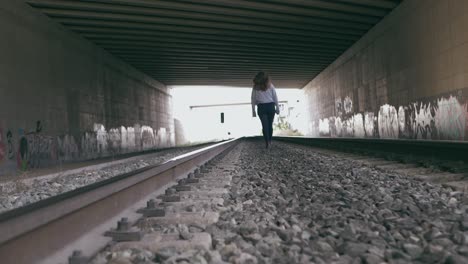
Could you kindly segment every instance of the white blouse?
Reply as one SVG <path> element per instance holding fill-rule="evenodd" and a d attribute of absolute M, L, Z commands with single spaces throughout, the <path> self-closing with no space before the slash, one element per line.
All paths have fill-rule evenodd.
<path fill-rule="evenodd" d="M 258 90 L 253 88 L 251 97 L 252 111 L 255 111 L 255 105 L 266 103 L 270 103 L 274 102 L 276 106 L 276 109 L 279 109 L 278 101 L 276 92 L 275 88 L 272 83 L 271 85 L 266 91 Z"/>

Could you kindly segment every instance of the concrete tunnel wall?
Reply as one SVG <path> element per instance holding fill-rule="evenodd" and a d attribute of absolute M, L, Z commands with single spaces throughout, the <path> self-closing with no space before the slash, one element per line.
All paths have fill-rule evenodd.
<path fill-rule="evenodd" d="M 84 160 L 155 148 L 174 146 L 175 138 L 171 96 L 165 85 L 145 75 L 75 34 L 71 33 L 20 1 L 0 0 L 0 9 L 0 76 L 0 175 L 11 171 L 30 169 L 68 161 Z"/>
<path fill-rule="evenodd" d="M 307 98 L 309 119 L 308 128 L 310 136 L 376 138 L 424 139 L 437 140 L 468 140 L 467 118 L 468 78 L 468 32 L 466 31 L 468 23 L 468 1 L 458 0 L 437 1 L 406 0 L 364 36 L 325 70 L 304 87 Z"/>

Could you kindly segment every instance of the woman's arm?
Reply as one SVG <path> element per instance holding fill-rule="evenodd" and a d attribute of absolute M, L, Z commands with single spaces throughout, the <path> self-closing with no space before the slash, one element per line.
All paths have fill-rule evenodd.
<path fill-rule="evenodd" d="M 256 117 L 255 104 L 256 106 L 256 94 L 255 94 L 256 92 L 254 88 L 252 90 L 251 98 L 252 114 L 253 117 Z"/>

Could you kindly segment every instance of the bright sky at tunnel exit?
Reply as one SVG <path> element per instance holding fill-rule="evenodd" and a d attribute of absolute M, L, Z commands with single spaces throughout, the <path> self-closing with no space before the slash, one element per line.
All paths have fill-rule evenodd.
<path fill-rule="evenodd" d="M 171 94 L 173 98 L 173 105 L 174 117 L 182 127 L 184 143 L 190 143 L 201 142 L 216 139 L 223 139 L 247 136 L 261 135 L 261 125 L 259 119 L 252 117 L 250 101 L 252 87 L 203 86 L 171 86 Z M 276 88 L 281 110 L 280 119 L 275 116 L 275 125 L 282 124 L 287 124 L 291 129 L 301 132 L 305 131 L 304 123 L 305 113 L 303 101 L 304 97 L 302 89 L 286 89 Z M 224 123 L 221 122 L 221 115 L 224 115 Z"/>

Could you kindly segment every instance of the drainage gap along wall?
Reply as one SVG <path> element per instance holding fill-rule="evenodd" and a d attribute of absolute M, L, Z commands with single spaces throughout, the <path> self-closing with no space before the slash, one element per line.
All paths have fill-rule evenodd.
<path fill-rule="evenodd" d="M 172 99 L 165 85 L 140 72 L 86 40 L 69 31 L 20 1 L 0 0 L 0 33 L 3 37 L 0 46 L 0 176 L 15 171 L 47 166 L 63 162 L 85 160 L 156 148 L 173 146 L 175 142 L 174 126 L 172 114 Z"/>
<path fill-rule="evenodd" d="M 450 140 L 468 140 L 467 126 L 468 72 L 468 35 L 465 28 L 468 23 L 468 1 L 428 1 L 406 0 L 327 68 L 304 87 L 309 109 L 308 131 L 310 136 L 339 137 Z"/>

